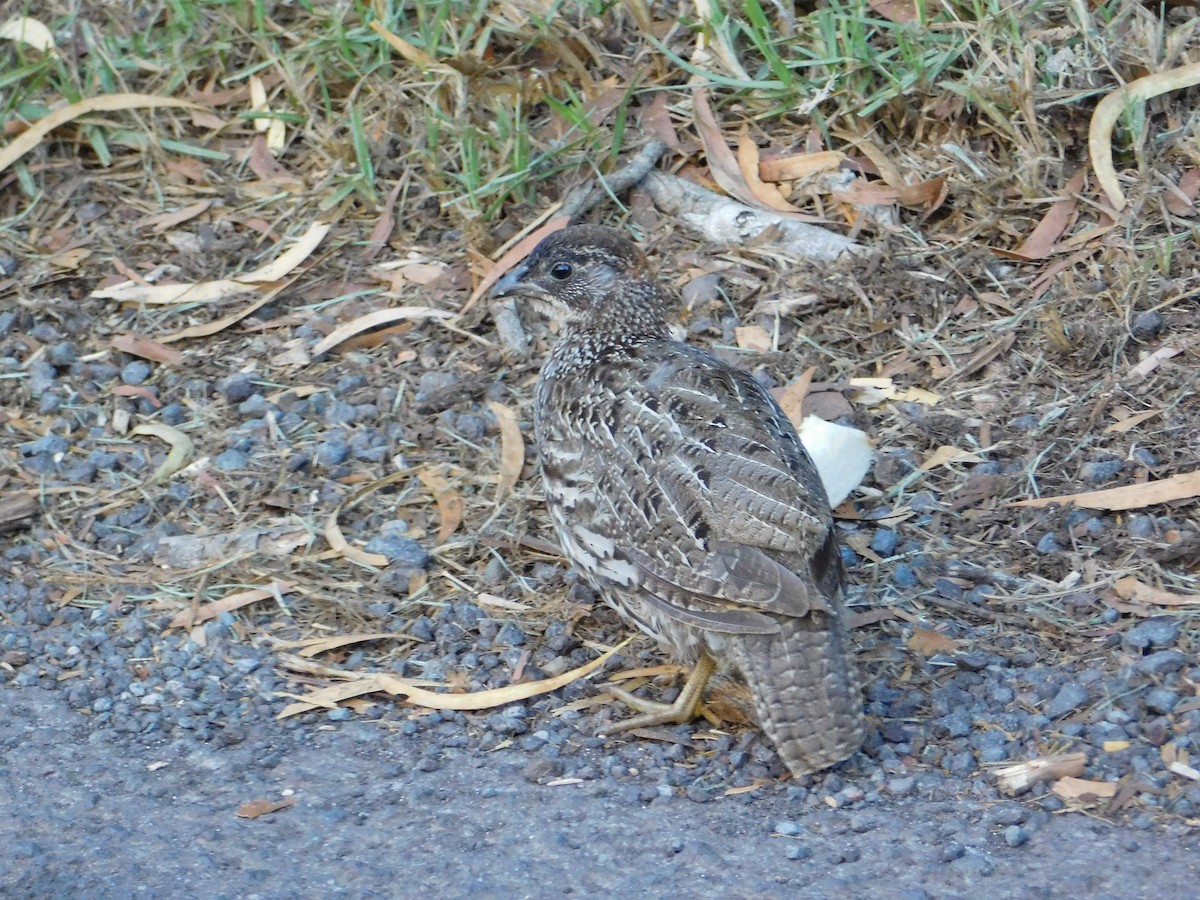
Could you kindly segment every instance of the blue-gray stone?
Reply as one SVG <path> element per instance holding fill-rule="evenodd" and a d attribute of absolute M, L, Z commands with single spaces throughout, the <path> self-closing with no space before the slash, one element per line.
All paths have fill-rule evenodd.
<path fill-rule="evenodd" d="M 407 568 L 424 568 L 429 565 L 430 558 L 428 552 L 416 541 L 403 535 L 389 534 L 378 534 L 366 544 L 365 551 L 384 555 L 391 563 Z"/>
<path fill-rule="evenodd" d="M 1176 643 L 1180 634 L 1181 624 L 1179 619 L 1169 616 L 1157 616 L 1142 621 L 1127 631 L 1123 637 L 1123 643 L 1129 647 L 1143 650 L 1153 647 L 1170 647 Z"/>
<path fill-rule="evenodd" d="M 153 368 L 149 363 L 142 360 L 133 360 L 125 365 L 121 370 L 121 380 L 128 385 L 140 385 L 149 379 L 153 372 Z"/>
<path fill-rule="evenodd" d="M 1041 537 L 1036 546 L 1037 553 L 1045 555 L 1058 552 L 1062 549 L 1057 540 L 1053 532 L 1048 532 Z"/>
<path fill-rule="evenodd" d="M 214 465 L 217 470 L 225 472 L 245 470 L 248 466 L 249 462 L 247 455 L 241 451 L 236 449 L 230 448 L 217 456 L 214 460 Z"/>
<path fill-rule="evenodd" d="M 1155 688 L 1147 693 L 1144 703 L 1146 708 L 1152 712 L 1163 715 L 1169 714 L 1179 702 L 1179 697 L 1176 692 L 1163 688 Z"/>
<path fill-rule="evenodd" d="M 1085 688 L 1075 682 L 1067 682 L 1049 702 L 1045 709 L 1045 715 L 1052 719 L 1056 719 L 1067 715 L 1074 711 L 1088 701 L 1088 694 Z"/>
<path fill-rule="evenodd" d="M 871 543 L 871 550 L 882 557 L 889 557 L 894 553 L 898 545 L 899 537 L 896 531 L 884 528 L 876 530 Z"/>

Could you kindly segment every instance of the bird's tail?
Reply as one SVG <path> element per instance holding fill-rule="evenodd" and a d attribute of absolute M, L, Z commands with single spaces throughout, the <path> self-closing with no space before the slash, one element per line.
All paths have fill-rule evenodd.
<path fill-rule="evenodd" d="M 731 637 L 737 664 L 752 691 L 759 723 L 792 773 L 798 776 L 828 768 L 848 758 L 861 746 L 864 735 L 863 700 L 847 632 L 839 612 L 832 615 L 815 611 L 804 617 L 782 619 L 780 633 Z"/>

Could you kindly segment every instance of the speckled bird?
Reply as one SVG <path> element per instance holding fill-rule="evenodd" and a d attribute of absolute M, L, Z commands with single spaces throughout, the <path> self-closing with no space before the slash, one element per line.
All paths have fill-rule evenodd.
<path fill-rule="evenodd" d="M 714 670 L 738 670 L 751 689 L 760 726 L 794 775 L 810 773 L 842 762 L 861 747 L 864 709 L 845 624 L 840 557 L 829 504 L 819 476 L 786 415 L 756 379 L 705 351 L 671 339 L 666 321 L 675 299 L 658 282 L 645 256 L 614 229 L 582 224 L 555 232 L 540 242 L 525 263 L 498 283 L 496 294 L 521 298 L 559 323 L 559 335 L 536 383 L 535 429 L 548 508 L 566 555 L 607 603 L 692 670 L 674 704 L 652 703 L 620 691 L 623 700 L 641 713 L 611 731 L 690 721 L 700 711 L 705 687 Z"/>

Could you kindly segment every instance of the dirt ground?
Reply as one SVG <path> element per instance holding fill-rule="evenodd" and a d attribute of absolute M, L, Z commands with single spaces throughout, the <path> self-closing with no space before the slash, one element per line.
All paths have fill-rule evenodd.
<path fill-rule="evenodd" d="M 554 338 L 542 321 L 488 302 L 483 286 L 598 168 L 573 161 L 492 216 L 469 208 L 432 166 L 399 154 L 414 96 L 404 80 L 369 82 L 378 197 L 343 190 L 347 137 L 326 121 L 309 122 L 276 154 L 242 111 L 250 89 L 197 83 L 178 91 L 204 108 L 103 112 L 167 144 L 123 145 L 111 161 L 96 157 L 94 129 L 117 127 L 95 111 L 46 135 L 0 177 L 0 668 L 5 783 L 15 806 L 2 874 L 28 895 L 76 892 L 80 871 L 102 878 L 97 896 L 171 887 L 160 859 L 205 832 L 223 837 L 187 859 L 188 877 L 214 894 L 277 896 L 288 865 L 349 895 L 384 890 L 399 877 L 441 894 L 668 891 L 684 877 L 703 879 L 709 893 L 754 895 L 895 896 L 896 872 L 914 896 L 1158 894 L 1184 883 L 1200 817 L 1200 587 L 1195 210 L 1194 88 L 1160 95 L 1116 152 L 1129 205 L 1119 211 L 1095 175 L 1086 143 L 1095 79 L 1049 85 L 1008 72 L 1016 113 L 1000 125 L 951 91 L 889 103 L 863 133 L 845 113 L 822 131 L 798 113 L 769 117 L 747 96 L 713 97 L 718 126 L 697 113 L 705 98 L 682 81 L 631 105 L 624 143 L 604 172 L 621 171 L 653 137 L 667 145 L 650 167 L 717 195 L 763 189 L 720 163 L 716 144 L 755 144 L 761 173 L 805 153 L 837 152 L 836 171 L 775 182 L 825 229 L 855 239 L 864 251 L 827 264 L 779 252 L 779 231 L 715 244 L 637 185 L 594 198 L 578 218 L 626 228 L 680 296 L 679 333 L 757 375 L 790 409 L 862 428 L 876 456 L 863 484 L 836 510 L 871 727 L 865 751 L 834 774 L 793 781 L 757 737 L 738 684 L 718 685 L 712 702 L 725 726 L 663 729 L 606 743 L 604 725 L 623 714 L 602 687 L 606 678 L 668 696 L 678 669 L 643 639 L 621 648 L 596 675 L 512 703 L 490 694 L 465 715 L 403 700 L 417 687 L 456 695 L 527 686 L 586 666 L 629 635 L 566 567 L 542 505 L 528 412 L 538 368 Z M 258 820 L 230 820 L 230 805 L 289 787 L 314 798 Z M 83 830 L 63 837 L 60 808 L 76 810 L 122 849 L 99 859 Z M 1051 756 L 1062 769 L 1015 796 L 1002 770 Z M 1123 66 L 1158 20 L 1136 11 Z M 586 106 L 605 130 L 616 126 L 599 83 Z M 549 144 L 563 125 L 547 105 L 536 133 Z M 1066 37 L 1058 20 L 1029 40 L 1039 48 Z M 283 77 L 267 85 L 277 105 L 297 86 Z M 623 55 L 605 50 L 606 77 L 625 72 Z M 188 785 L 221 772 L 219 796 Z M 464 867 L 444 875 L 446 848 Z"/>

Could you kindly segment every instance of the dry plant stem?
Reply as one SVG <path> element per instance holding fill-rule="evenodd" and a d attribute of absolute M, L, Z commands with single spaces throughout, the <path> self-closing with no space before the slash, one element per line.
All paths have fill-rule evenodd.
<path fill-rule="evenodd" d="M 769 228 L 777 228 L 777 235 L 770 243 L 771 249 L 795 258 L 818 262 L 832 262 L 844 254 L 857 254 L 867 251 L 864 246 L 827 230 L 767 211 L 754 209 L 732 199 L 718 195 L 680 177 L 654 172 L 645 177 L 643 185 L 656 205 L 665 213 L 676 216 L 682 223 L 713 244 L 743 245 L 758 237 Z"/>
<path fill-rule="evenodd" d="M 1131 104 L 1143 102 L 1159 95 L 1192 86 L 1200 83 L 1200 63 L 1194 63 L 1168 71 L 1145 76 L 1129 83 L 1103 98 L 1096 107 L 1089 128 L 1088 143 L 1092 166 L 1097 179 L 1115 210 L 1120 211 L 1126 204 L 1126 198 L 1120 188 L 1112 158 L 1112 131 L 1122 112 Z"/>
<path fill-rule="evenodd" d="M 574 188 L 563 201 L 560 214 L 568 216 L 573 224 L 607 196 L 615 196 L 642 182 L 651 171 L 666 150 L 666 144 L 656 139 L 651 139 L 626 165 L 604 178 L 599 178 Z"/>
<path fill-rule="evenodd" d="M 612 733 L 667 724 L 685 724 L 695 718 L 702 710 L 703 692 L 717 665 L 707 651 L 701 651 L 700 658 L 690 674 L 681 692 L 673 704 L 665 704 L 641 699 L 622 689 L 609 687 L 607 691 L 629 706 L 643 714 L 608 727 L 608 732 Z M 702 711 L 706 718 L 711 717 L 707 711 Z"/>

